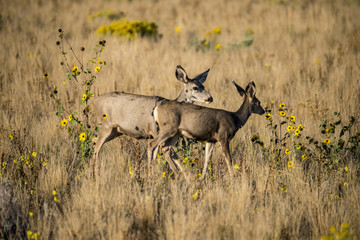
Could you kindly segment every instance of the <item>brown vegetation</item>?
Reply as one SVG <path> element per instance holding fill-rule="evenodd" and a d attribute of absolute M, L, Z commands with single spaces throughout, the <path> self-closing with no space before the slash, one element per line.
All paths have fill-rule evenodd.
<path fill-rule="evenodd" d="M 160 156 L 148 171 L 145 164 L 147 142 L 121 137 L 104 145 L 98 161 L 99 175 L 94 182 L 88 162 L 83 172 L 76 172 L 80 165 L 79 148 L 60 124 L 61 119 L 55 115 L 57 106 L 50 96 L 54 84 L 65 108 L 75 111 L 81 110 L 80 100 L 83 94 L 73 79 L 69 81 L 61 63 L 62 59 L 58 45 L 59 28 L 63 29 L 79 59 L 86 62 L 93 54 L 93 47 L 99 40 L 106 39 L 106 47 L 100 58 L 108 63 L 97 73 L 94 85 L 95 95 L 115 91 L 175 98 L 183 88 L 174 75 L 175 66 L 182 65 L 192 75 L 211 67 L 205 86 L 215 101 L 209 106 L 234 111 L 238 106 L 238 95 L 232 85 L 231 79 L 244 86 L 251 80 L 256 81 L 257 95 L 263 106 L 271 109 L 274 122 L 279 120 L 279 104 L 286 103 L 286 114 L 296 116 L 296 121 L 304 126 L 302 137 L 310 136 L 321 141 L 339 134 L 342 124 L 347 124 L 349 115 L 354 116 L 354 125 L 342 138 L 348 139 L 359 131 L 360 89 L 360 4 L 355 0 L 317 1 L 288 0 L 238 1 L 143 0 L 123 1 L 27 1 L 0 1 L 0 91 L 0 162 L 0 205 L 0 238 L 18 239 L 24 237 L 43 239 L 318 239 L 322 236 L 338 234 L 344 239 L 360 238 L 360 172 L 359 149 L 341 156 L 337 155 L 327 164 L 317 151 L 304 162 L 295 152 L 287 161 L 283 157 L 280 167 L 275 166 L 273 156 L 258 144 L 252 135 L 258 135 L 266 147 L 272 146 L 270 141 L 274 138 L 264 116 L 254 115 L 234 138 L 230 146 L 233 163 L 239 166 L 234 177 L 229 177 L 220 147 L 216 145 L 212 159 L 212 170 L 203 182 L 197 180 L 204 158 L 202 143 L 193 143 L 189 147 L 184 139 L 176 148 L 184 160 L 194 180 L 186 182 L 182 177 L 174 179 L 168 166 Z M 96 30 L 119 16 L 131 20 L 150 20 L 157 24 L 157 37 L 135 37 L 128 41 L 125 36 L 101 35 Z M 324 119 L 331 123 L 336 121 L 335 111 L 340 112 L 343 120 L 332 135 L 330 127 L 322 135 L 320 125 Z M 73 54 L 68 52 L 67 57 L 71 66 L 78 64 Z M 289 146 L 282 146 L 283 153 Z M 288 144 L 295 138 L 287 138 Z M 100 12 L 105 9 L 113 13 Z"/>

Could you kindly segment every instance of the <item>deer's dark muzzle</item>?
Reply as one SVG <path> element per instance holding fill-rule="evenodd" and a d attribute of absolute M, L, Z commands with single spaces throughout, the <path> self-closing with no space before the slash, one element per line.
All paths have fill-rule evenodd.
<path fill-rule="evenodd" d="M 260 108 L 258 114 L 261 115 L 262 115 L 266 112 L 265 111 L 262 107 L 261 110 Z"/>
<path fill-rule="evenodd" d="M 213 102 L 213 98 L 211 96 L 204 102 L 209 103 Z"/>

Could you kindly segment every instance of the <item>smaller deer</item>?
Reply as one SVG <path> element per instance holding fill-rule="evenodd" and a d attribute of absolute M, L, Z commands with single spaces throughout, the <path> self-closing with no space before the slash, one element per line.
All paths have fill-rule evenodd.
<path fill-rule="evenodd" d="M 176 141 L 180 134 L 192 139 L 202 141 L 206 141 L 205 160 L 201 179 L 205 178 L 209 160 L 212 152 L 214 143 L 218 142 L 221 144 L 230 175 L 232 175 L 231 158 L 229 147 L 229 143 L 236 133 L 248 120 L 252 113 L 263 115 L 265 112 L 255 95 L 256 91 L 255 83 L 251 81 L 248 85 L 245 90 L 232 81 L 241 97 L 245 96 L 244 100 L 240 108 L 235 112 L 230 112 L 225 110 L 208 108 L 180 102 L 172 101 L 163 102 L 154 109 L 154 117 L 159 127 L 159 133 L 150 144 L 148 150 L 148 157 L 150 160 L 154 158 L 154 150 L 163 143 L 168 147 Z"/>

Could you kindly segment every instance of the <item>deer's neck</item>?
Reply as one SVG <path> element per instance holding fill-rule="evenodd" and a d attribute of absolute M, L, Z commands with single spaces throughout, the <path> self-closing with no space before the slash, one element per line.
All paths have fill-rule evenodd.
<path fill-rule="evenodd" d="M 245 125 L 247 121 L 251 115 L 251 111 L 249 102 L 248 102 L 246 98 L 243 103 L 239 109 L 239 110 L 235 112 L 236 117 L 237 115 L 238 120 L 237 124 L 236 124 L 238 128 L 240 128 Z"/>
<path fill-rule="evenodd" d="M 190 101 L 192 100 L 186 98 L 185 91 L 184 89 L 180 94 L 175 100 L 175 101 L 182 102 L 193 103 L 193 101 Z"/>

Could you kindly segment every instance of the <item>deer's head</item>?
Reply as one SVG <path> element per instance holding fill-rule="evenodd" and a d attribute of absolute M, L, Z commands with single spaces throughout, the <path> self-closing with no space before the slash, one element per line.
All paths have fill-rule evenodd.
<path fill-rule="evenodd" d="M 178 65 L 175 72 L 176 78 L 184 84 L 184 89 L 182 94 L 185 99 L 184 100 L 185 102 L 192 103 L 195 101 L 202 102 L 211 103 L 213 100 L 212 96 L 206 91 L 204 86 L 203 85 L 207 77 L 208 73 L 210 69 L 196 76 L 195 78 L 191 79 L 188 76 L 185 70 L 179 65 Z"/>
<path fill-rule="evenodd" d="M 238 85 L 233 81 L 233 83 L 235 86 L 240 96 L 245 97 L 243 105 L 244 104 L 246 104 L 248 111 L 250 111 L 250 113 L 254 113 L 256 114 L 263 115 L 265 112 L 260 102 L 256 97 L 255 95 L 256 91 L 255 83 L 252 81 L 249 83 L 245 89 L 245 90 Z"/>

